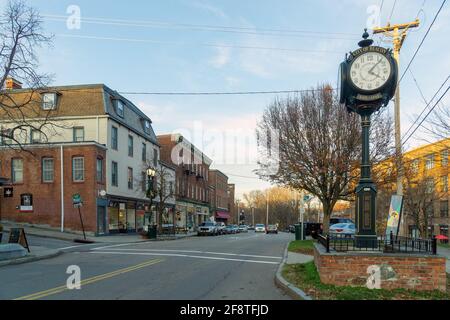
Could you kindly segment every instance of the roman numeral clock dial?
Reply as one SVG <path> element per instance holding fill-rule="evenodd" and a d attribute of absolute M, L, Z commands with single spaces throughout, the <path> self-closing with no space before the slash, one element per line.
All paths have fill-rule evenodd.
<path fill-rule="evenodd" d="M 350 66 L 350 79 L 356 88 L 366 91 L 374 91 L 383 87 L 391 76 L 391 65 L 388 59 L 385 55 L 375 52 L 368 52 L 357 57 Z"/>

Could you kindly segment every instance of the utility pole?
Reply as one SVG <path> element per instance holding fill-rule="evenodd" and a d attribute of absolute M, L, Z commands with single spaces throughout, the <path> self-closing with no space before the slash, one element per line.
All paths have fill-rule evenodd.
<path fill-rule="evenodd" d="M 267 202 L 266 209 L 266 227 L 268 226 L 269 216 L 269 190 L 267 190 L 266 193 L 266 204 Z"/>
<path fill-rule="evenodd" d="M 418 28 L 421 20 L 417 19 L 412 23 L 390 25 L 390 23 L 385 27 L 374 28 L 373 33 L 378 34 L 382 33 L 392 38 L 394 58 L 397 62 L 398 66 L 400 66 L 400 52 L 407 35 L 408 30 L 412 28 Z M 395 95 L 395 138 L 396 156 L 397 178 L 397 195 L 403 196 L 403 177 L 404 173 L 402 157 L 402 143 L 401 139 L 400 116 L 400 86 L 398 83 Z M 404 228 L 403 218 L 403 214 L 401 223 Z"/>
<path fill-rule="evenodd" d="M 239 206 L 240 200 L 238 200 L 240 199 L 236 200 L 237 208 L 237 217 L 236 224 L 239 225 L 239 213 L 240 215 L 239 210 Z"/>
<path fill-rule="evenodd" d="M 254 208 L 252 205 L 251 209 L 252 213 L 252 226 L 255 226 L 254 213 Z"/>

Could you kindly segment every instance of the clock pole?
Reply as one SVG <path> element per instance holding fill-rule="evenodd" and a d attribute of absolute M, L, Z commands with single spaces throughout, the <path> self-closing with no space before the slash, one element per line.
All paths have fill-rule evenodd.
<path fill-rule="evenodd" d="M 400 62 L 400 52 L 408 31 L 409 29 L 418 27 L 421 24 L 418 18 L 414 22 L 392 25 L 389 24 L 385 27 L 375 28 L 373 31 L 374 34 L 384 33 L 393 38 L 393 56 L 399 66 Z M 400 87 L 398 84 L 395 94 L 395 112 L 394 110 L 395 118 L 395 138 L 396 156 L 397 178 L 397 195 L 403 195 L 403 175 L 402 146 L 400 124 Z M 403 220 L 403 214 L 400 229 L 403 234 L 406 234 L 405 227 Z"/>
<path fill-rule="evenodd" d="M 370 156 L 370 137 L 371 115 L 379 109 L 388 105 L 395 93 L 398 82 L 398 65 L 392 54 L 392 50 L 372 45 L 373 41 L 365 29 L 362 40 L 357 44 L 361 47 L 347 55 L 346 59 L 340 66 L 340 102 L 346 106 L 348 111 L 357 113 L 361 118 L 361 142 L 362 146 L 360 179 L 355 191 L 356 195 L 356 217 L 357 233 L 355 237 L 355 246 L 359 248 L 376 248 L 378 244 L 376 229 L 376 206 L 377 188 L 372 180 Z M 381 68 L 384 76 L 380 77 L 380 70 L 373 72 L 383 59 L 385 67 Z M 384 84 L 377 81 L 377 77 L 384 80 Z M 380 56 L 377 63 L 376 55 Z M 389 69 L 386 62 L 390 65 Z"/>

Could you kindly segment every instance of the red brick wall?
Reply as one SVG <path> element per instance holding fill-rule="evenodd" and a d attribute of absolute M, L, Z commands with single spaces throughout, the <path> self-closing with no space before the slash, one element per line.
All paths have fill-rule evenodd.
<path fill-rule="evenodd" d="M 49 226 L 59 228 L 61 224 L 61 194 L 60 151 L 60 147 L 43 147 L 29 149 L 32 153 L 6 149 L 0 150 L 1 172 L 2 177 L 11 178 L 11 158 L 23 158 L 23 183 L 13 185 L 13 198 L 4 198 L 1 194 L 0 209 L 0 220 L 4 220 Z M 105 184 L 96 182 L 96 161 L 97 157 L 107 158 L 104 150 L 94 145 L 86 146 L 64 146 L 64 204 L 65 208 L 64 223 L 65 229 L 72 230 L 81 230 L 78 212 L 72 205 L 72 195 L 77 192 L 82 196 L 84 205 L 81 209 L 85 230 L 95 232 L 97 227 L 96 201 L 98 190 L 105 189 Z M 85 182 L 72 182 L 72 160 L 73 156 L 84 156 L 85 174 Z M 42 157 L 54 157 L 54 183 L 42 183 L 41 161 Z M 21 212 L 15 207 L 20 205 L 20 194 L 29 193 L 33 195 L 33 212 Z M 104 172 L 103 176 L 105 181 L 105 161 L 103 167 Z"/>
<path fill-rule="evenodd" d="M 369 275 L 367 272 L 368 267 L 373 265 L 382 266 L 383 270 L 392 270 L 389 272 L 382 272 L 381 283 L 381 289 L 392 289 L 401 288 L 422 291 L 430 291 L 435 290 L 446 291 L 446 259 L 440 256 L 383 254 L 379 253 L 326 253 L 320 245 L 315 244 L 314 255 L 314 261 L 323 283 L 341 286 L 366 286 L 366 282 Z"/>

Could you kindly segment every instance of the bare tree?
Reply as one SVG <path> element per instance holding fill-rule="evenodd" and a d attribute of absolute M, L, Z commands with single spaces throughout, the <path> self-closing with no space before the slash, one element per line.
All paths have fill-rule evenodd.
<path fill-rule="evenodd" d="M 158 231 L 162 233 L 162 226 L 167 205 L 169 200 L 175 196 L 175 192 L 173 182 L 174 178 L 170 172 L 169 168 L 162 164 L 159 164 L 157 168 L 153 168 L 153 163 L 146 163 L 143 167 L 142 173 L 140 176 L 136 176 L 134 180 L 138 181 L 137 188 L 140 189 L 145 190 L 147 198 L 150 199 L 150 207 L 154 204 L 156 209 L 158 225 Z M 147 171 L 148 167 L 154 169 L 155 176 L 151 177 L 147 176 Z M 175 226 L 175 218 L 174 220 L 174 228 Z"/>
<path fill-rule="evenodd" d="M 354 188 L 358 182 L 361 153 L 361 128 L 360 119 L 358 115 L 348 113 L 345 107 L 339 104 L 339 100 L 333 89 L 328 85 L 323 85 L 314 90 L 304 92 L 298 96 L 275 100 L 266 110 L 257 128 L 257 134 L 263 159 L 278 157 L 277 170 L 273 171 L 273 163 L 268 162 L 264 163 L 260 162 L 257 172 L 261 177 L 277 184 L 297 190 L 305 190 L 318 198 L 322 202 L 324 214 L 324 231 L 327 232 L 329 227 L 329 219 L 335 205 L 340 200 L 352 200 L 354 196 Z M 371 158 L 373 162 L 380 161 L 393 153 L 391 138 L 393 126 L 390 117 L 382 113 L 372 116 L 371 147 Z M 277 149 L 273 147 L 276 143 L 272 141 L 274 136 L 278 139 Z"/>
<path fill-rule="evenodd" d="M 430 128 L 428 130 L 432 135 L 440 139 L 450 138 L 450 107 L 440 104 L 433 112 L 429 120 L 426 121 L 430 124 Z"/>
<path fill-rule="evenodd" d="M 51 76 L 38 71 L 39 64 L 37 54 L 38 48 L 51 45 L 52 38 L 44 34 L 42 26 L 42 19 L 34 8 L 27 6 L 24 0 L 12 0 L 7 3 L 5 10 L 0 17 L 0 118 L 4 127 L 0 132 L 0 139 L 10 141 L 6 144 L 18 146 L 23 149 L 23 133 L 28 129 L 32 129 L 46 135 L 48 130 L 44 130 L 47 125 L 51 125 L 50 119 L 53 112 L 40 110 L 41 98 L 37 91 L 47 87 L 51 80 Z M 4 89 L 7 82 L 12 78 L 25 85 L 27 90 L 18 95 Z"/>
<path fill-rule="evenodd" d="M 428 228 L 432 223 L 434 216 L 434 207 L 437 202 L 447 196 L 447 192 L 439 180 L 440 176 L 438 177 L 419 172 L 419 168 L 415 162 L 408 162 L 405 166 L 404 175 L 405 179 L 404 192 L 404 197 L 405 215 L 413 220 L 414 224 L 418 229 L 420 233 L 420 236 L 426 238 L 430 236 Z M 448 176 L 448 169 L 446 172 L 446 176 Z"/>

